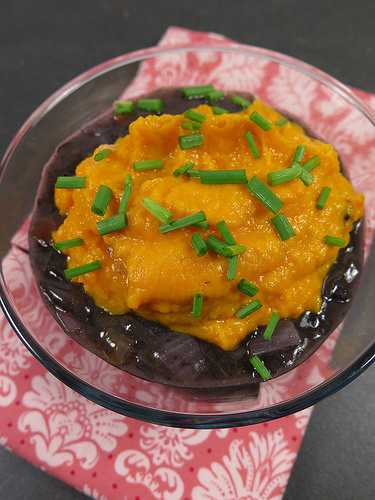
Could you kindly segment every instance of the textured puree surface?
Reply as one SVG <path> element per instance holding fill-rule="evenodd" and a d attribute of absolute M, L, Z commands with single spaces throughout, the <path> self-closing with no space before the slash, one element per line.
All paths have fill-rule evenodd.
<path fill-rule="evenodd" d="M 94 260 L 102 261 L 101 270 L 75 278 L 93 298 L 96 304 L 113 314 L 121 314 L 131 309 L 149 319 L 157 320 L 175 330 L 188 333 L 213 343 L 226 350 L 232 350 L 252 331 L 268 322 L 272 311 L 276 311 L 284 318 L 296 318 L 306 310 L 318 311 L 321 304 L 321 290 L 324 278 L 337 257 L 339 249 L 323 242 L 326 235 L 341 237 L 348 243 L 353 224 L 363 214 L 363 196 L 354 191 L 349 181 L 342 175 L 338 157 L 332 146 L 308 137 L 302 128 L 293 122 L 264 131 L 248 117 L 255 110 L 271 122 L 278 120 L 281 114 L 257 100 L 241 112 L 215 116 L 208 105 L 200 105 L 194 110 L 206 116 L 201 128 L 204 145 L 183 151 L 178 144 L 178 137 L 187 133 L 181 126 L 185 118 L 181 115 L 152 115 L 137 118 L 129 127 L 129 134 L 110 145 L 102 145 L 76 167 L 76 175 L 87 177 L 86 189 L 55 189 L 55 202 L 65 220 L 52 237 L 57 242 L 80 237 L 85 245 L 65 250 L 69 269 Z M 206 185 L 187 175 L 173 176 L 173 171 L 187 162 L 194 162 L 196 169 L 206 170 L 245 169 L 249 180 L 254 174 L 266 184 L 269 173 L 291 166 L 296 147 L 302 143 L 306 148 L 302 164 L 317 154 L 321 163 L 311 172 L 315 180 L 308 187 L 299 178 L 271 188 L 283 201 L 282 213 L 287 216 L 296 233 L 295 237 L 282 242 L 270 221 L 274 214 L 263 206 L 249 191 L 246 185 Z M 192 233 L 198 231 L 205 237 L 212 233 L 220 237 L 214 225 L 224 219 L 238 244 L 247 246 L 246 252 L 239 256 L 237 279 L 229 282 L 226 276 L 228 261 L 212 252 L 198 258 L 191 244 Z M 129 172 L 134 180 L 127 213 L 128 227 L 102 237 L 97 233 L 96 224 L 102 218 L 91 211 L 92 202 L 100 185 L 107 185 L 114 192 L 105 216 L 116 215 L 123 191 L 124 181 Z M 171 211 L 175 219 L 203 210 L 210 225 L 209 231 L 189 227 L 161 235 L 159 228 L 160 222 L 141 205 L 146 196 Z M 264 306 L 244 319 L 235 318 L 235 313 L 249 299 L 238 291 L 236 286 L 240 278 L 245 278 L 256 284 L 260 290 L 256 297 Z M 163 160 L 163 169 L 135 172 L 132 163 L 144 160 Z M 200 320 L 191 315 L 192 298 L 196 292 L 204 295 L 204 306 Z M 315 206 L 324 185 L 333 188 L 324 211 Z M 254 158 L 246 140 L 246 133 L 251 130 L 261 158 Z M 99 162 L 93 157 L 103 149 L 110 149 L 110 154 Z"/>

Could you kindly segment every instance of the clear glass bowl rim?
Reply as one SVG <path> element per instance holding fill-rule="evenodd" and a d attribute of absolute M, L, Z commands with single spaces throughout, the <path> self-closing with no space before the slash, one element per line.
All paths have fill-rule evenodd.
<path fill-rule="evenodd" d="M 213 429 L 254 424 L 286 416 L 311 406 L 344 387 L 366 370 L 375 360 L 375 342 L 351 364 L 336 376 L 293 400 L 277 404 L 272 407 L 237 413 L 219 414 L 193 414 L 148 408 L 132 403 L 126 402 L 87 383 L 62 366 L 42 348 L 23 324 L 21 319 L 11 305 L 2 273 L 0 273 L 0 306 L 12 327 L 24 345 L 47 370 L 66 385 L 90 400 L 108 409 L 127 416 L 157 424 L 176 427 Z M 375 128 L 375 113 L 345 85 L 323 71 L 295 58 L 270 50 L 253 46 L 238 44 L 228 46 L 218 44 L 212 45 L 183 45 L 176 47 L 153 47 L 127 53 L 108 60 L 87 70 L 65 84 L 39 105 L 20 128 L 11 141 L 1 161 L 0 168 L 0 180 L 10 158 L 26 133 L 51 109 L 70 94 L 86 83 L 105 73 L 124 65 L 141 62 L 152 57 L 164 55 L 171 53 L 193 51 L 215 51 L 244 54 L 261 58 L 289 67 L 324 85 L 360 111 Z"/>

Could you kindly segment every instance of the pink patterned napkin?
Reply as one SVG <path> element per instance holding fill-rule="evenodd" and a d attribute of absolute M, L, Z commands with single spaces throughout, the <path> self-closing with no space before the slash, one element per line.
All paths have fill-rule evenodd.
<path fill-rule="evenodd" d="M 278 420 L 248 427 L 217 430 L 197 430 L 169 428 L 136 421 L 97 406 L 71 390 L 48 373 L 23 346 L 4 317 L 0 314 L 0 443 L 44 470 L 96 499 L 232 500 L 251 499 L 276 500 L 282 497 L 304 433 L 311 414 L 312 408 Z M 268 100 L 277 99 L 282 95 L 293 104 L 293 100 L 309 99 L 309 113 L 323 113 L 348 154 L 356 149 L 356 187 L 365 191 L 375 188 L 370 172 L 375 160 L 375 141 L 361 129 L 347 110 L 337 113 L 337 107 L 323 95 L 314 95 L 314 90 L 282 73 L 276 76 L 272 63 L 264 63 L 252 69 L 269 89 Z M 27 227 L 25 224 L 14 237 L 12 250 L 3 263 L 3 269 L 24 313 L 41 329 L 49 330 L 50 349 L 56 353 L 63 347 L 54 332 L 54 323 L 50 316 L 38 310 L 32 298 L 37 296 L 27 256 L 22 250 L 27 248 Z M 177 58 L 166 61 L 163 67 L 155 67 L 152 62 L 145 63 L 128 92 L 136 94 L 155 86 L 163 86 L 176 79 L 176 73 L 186 71 L 187 67 Z M 227 76 L 235 78 L 238 91 L 243 81 L 244 91 L 251 74 L 246 74 L 240 57 L 221 60 L 214 57 L 189 62 L 190 81 L 195 84 L 207 64 L 221 66 L 221 76 L 226 64 Z M 219 35 L 195 32 L 173 27 L 168 29 L 160 44 L 166 46 L 197 44 L 235 44 Z M 318 362 L 306 383 L 313 385 L 320 377 L 335 342 L 331 337 L 319 351 Z M 374 206 L 367 208 L 368 225 L 367 232 L 369 239 L 375 226 Z M 359 96 L 375 108 L 375 97 L 358 91 Z M 89 363 L 79 368 L 87 371 L 97 369 Z M 280 382 L 278 390 L 281 394 L 287 390 Z M 225 86 L 225 82 L 216 81 L 219 87 Z"/>

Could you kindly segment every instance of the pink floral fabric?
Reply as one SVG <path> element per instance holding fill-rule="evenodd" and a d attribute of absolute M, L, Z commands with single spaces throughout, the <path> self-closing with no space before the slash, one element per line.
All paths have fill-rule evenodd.
<path fill-rule="evenodd" d="M 275 500 L 282 497 L 311 414 L 311 408 L 282 419 L 249 427 L 215 430 L 198 430 L 169 428 L 133 420 L 99 407 L 68 388 L 46 371 L 23 346 L 4 317 L 0 314 L 0 443 L 44 470 L 63 480 L 92 498 L 103 500 L 111 499 L 132 500 L 158 499 L 165 500 L 246 500 L 250 499 Z M 340 146 L 340 153 L 351 155 L 356 150 L 353 168 L 357 188 L 367 192 L 375 188 L 371 168 L 375 161 L 375 142 L 373 136 L 347 109 L 338 107 L 332 98 L 303 79 L 296 79 L 285 69 L 276 74 L 273 62 L 259 62 L 248 71 L 241 56 L 210 54 L 204 52 L 194 59 L 186 60 L 187 56 L 178 54 L 173 58 L 152 60 L 144 64 L 136 79 L 125 94 L 129 96 L 183 80 L 193 84 L 201 81 L 202 72 L 209 67 L 212 82 L 221 88 L 248 89 L 249 81 L 262 82 L 258 92 L 271 103 L 282 99 L 286 110 L 292 109 L 303 99 L 307 122 L 312 117 L 324 116 L 324 128 L 329 124 L 329 133 Z M 13 238 L 13 248 L 3 264 L 8 283 L 22 308 L 24 319 L 42 331 L 48 331 L 49 350 L 56 353 L 66 349 L 65 361 L 82 373 L 101 373 L 101 386 L 113 387 L 112 372 L 103 370 L 100 358 L 81 358 L 70 348 L 69 339 L 62 340 L 50 315 L 37 307 L 32 299 L 37 294 L 27 256 L 23 251 L 27 246 L 27 224 Z M 219 35 L 194 32 L 171 27 L 161 41 L 162 46 L 197 44 L 235 44 Z M 324 367 L 334 345 L 335 337 L 331 336 L 319 352 L 320 362 L 308 374 L 305 383 L 312 386 L 321 380 Z M 374 206 L 369 204 L 367 208 L 367 243 L 375 227 Z M 286 391 L 285 378 L 283 383 L 274 385 L 272 394 L 262 393 L 271 403 L 273 397 Z M 367 103 L 375 108 L 375 96 L 357 92 Z M 131 389 L 123 387 L 124 394 Z"/>

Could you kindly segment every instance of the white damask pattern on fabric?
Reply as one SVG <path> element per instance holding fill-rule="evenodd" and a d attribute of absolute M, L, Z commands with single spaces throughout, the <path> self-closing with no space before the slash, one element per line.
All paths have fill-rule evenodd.
<path fill-rule="evenodd" d="M 30 442 L 35 448 L 38 459 L 52 467 L 56 467 L 64 464 L 71 465 L 76 461 L 83 469 L 90 469 L 97 463 L 101 450 L 108 452 L 113 451 L 117 445 L 117 438 L 123 436 L 127 430 L 127 425 L 124 417 L 96 405 L 69 389 L 48 373 L 44 376 L 34 376 L 31 383 L 32 390 L 25 393 L 22 402 L 28 410 L 21 414 L 18 423 L 18 427 L 20 431 L 29 435 Z"/>

